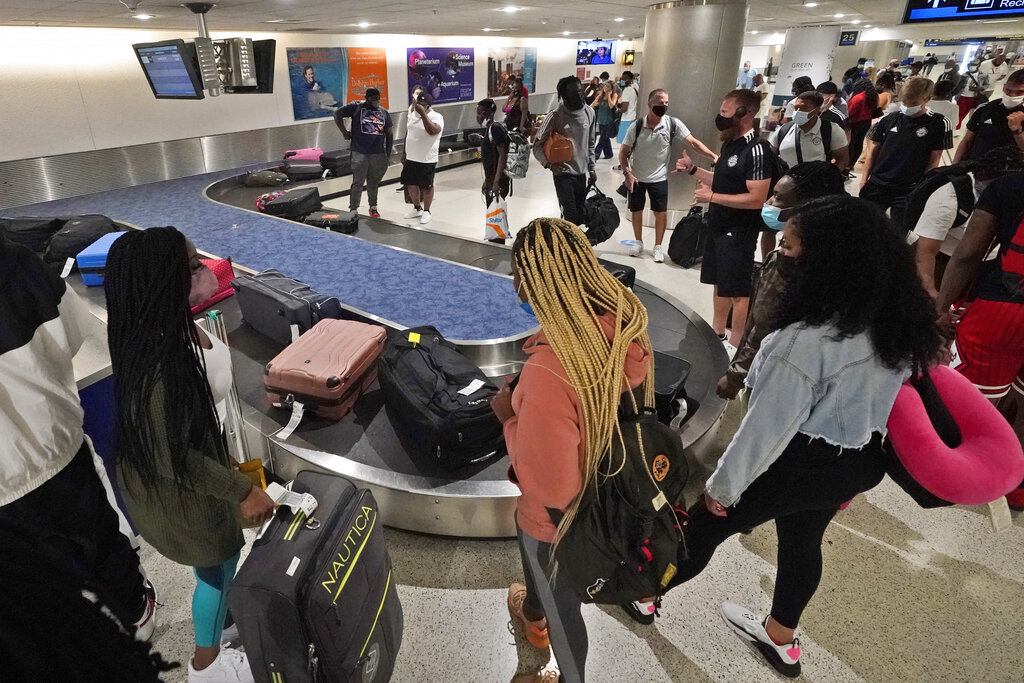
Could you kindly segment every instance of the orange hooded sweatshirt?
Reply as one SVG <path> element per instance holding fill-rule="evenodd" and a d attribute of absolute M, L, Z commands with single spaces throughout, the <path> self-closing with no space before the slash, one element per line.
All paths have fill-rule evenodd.
<path fill-rule="evenodd" d="M 512 405 L 515 415 L 504 423 L 504 433 L 511 461 L 509 477 L 522 490 L 517 506 L 519 527 L 527 534 L 543 542 L 552 543 L 557 529 L 549 516 L 548 507 L 563 512 L 582 487 L 582 474 L 585 455 L 585 431 L 583 425 L 583 410 L 578 394 L 569 381 L 563 368 L 542 330 L 526 341 L 523 349 L 529 355 L 512 396 Z M 634 341 L 628 351 L 625 367 L 626 379 L 631 389 L 639 386 L 646 377 L 651 355 Z M 600 319 L 606 336 L 612 339 L 615 332 L 615 315 L 607 314 Z"/>

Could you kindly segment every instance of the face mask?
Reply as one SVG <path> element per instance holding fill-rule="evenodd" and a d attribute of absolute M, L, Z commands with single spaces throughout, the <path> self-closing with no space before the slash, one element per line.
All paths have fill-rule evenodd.
<path fill-rule="evenodd" d="M 523 310 L 531 316 L 536 317 L 536 315 L 532 308 L 531 304 L 528 302 L 523 302 L 519 305 Z"/>
<path fill-rule="evenodd" d="M 567 109 L 571 111 L 579 111 L 585 104 L 580 93 L 574 90 L 569 90 L 563 99 L 563 102 Z"/>
<path fill-rule="evenodd" d="M 626 81 L 621 79 L 618 81 L 618 85 L 621 87 L 625 87 L 626 85 Z"/>
<path fill-rule="evenodd" d="M 794 111 L 793 120 L 795 125 L 802 126 L 808 123 L 810 119 L 810 116 L 808 112 L 798 110 Z"/>
<path fill-rule="evenodd" d="M 192 272 L 189 299 L 189 305 L 194 306 L 206 301 L 214 296 L 217 292 L 219 285 L 216 277 L 208 267 L 204 265 Z"/>
<path fill-rule="evenodd" d="M 772 230 L 781 231 L 785 225 L 785 221 L 781 221 L 779 218 L 782 208 L 766 204 L 762 206 L 761 217 L 766 226 Z"/>
<path fill-rule="evenodd" d="M 923 106 L 921 105 L 911 106 L 909 107 L 905 105 L 901 104 L 900 109 L 903 114 L 907 116 L 913 116 L 917 114 L 922 110 Z"/>
<path fill-rule="evenodd" d="M 660 117 L 664 116 L 667 111 L 667 105 L 652 105 L 652 112 L 655 116 Z"/>
<path fill-rule="evenodd" d="M 725 117 L 720 114 L 716 116 L 715 122 L 716 128 L 720 131 L 724 131 L 728 130 L 733 126 L 734 122 L 734 117 Z"/>
<path fill-rule="evenodd" d="M 743 70 L 745 73 L 748 72 L 749 72 L 749 67 L 744 67 Z"/>
<path fill-rule="evenodd" d="M 1002 97 L 1002 103 L 1006 109 L 1012 109 L 1020 106 L 1024 101 L 1024 96 L 1020 96 L 1012 97 L 1004 94 Z"/>
<path fill-rule="evenodd" d="M 777 270 L 780 276 L 787 280 L 791 280 L 799 276 L 802 270 L 802 266 L 798 259 L 780 253 L 777 257 Z"/>

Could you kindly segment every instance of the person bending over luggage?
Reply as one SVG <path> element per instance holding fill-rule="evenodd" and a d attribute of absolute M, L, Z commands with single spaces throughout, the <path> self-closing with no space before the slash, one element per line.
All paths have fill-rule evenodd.
<path fill-rule="evenodd" d="M 729 400 L 735 399 L 743 387 L 749 368 L 765 336 L 771 331 L 766 325 L 784 282 L 778 271 L 778 249 L 766 254 L 762 265 L 755 273 L 750 305 L 739 345 L 727 370 L 717 384 L 716 391 L 720 397 Z M 843 174 L 836 166 L 824 161 L 813 161 L 794 166 L 777 183 L 773 194 L 762 209 L 762 218 L 768 228 L 780 232 L 796 206 L 812 199 L 833 195 L 846 195 Z"/>
<path fill-rule="evenodd" d="M 169 560 L 194 567 L 197 580 L 192 605 L 196 647 L 189 664 L 189 681 L 253 681 L 244 653 L 219 646 L 226 609 L 226 591 L 233 577 L 243 541 L 241 525 L 259 525 L 273 514 L 274 504 L 267 494 L 231 466 L 216 407 L 230 390 L 231 378 L 227 349 L 200 330 L 190 316 L 190 301 L 208 299 L 209 273 L 183 235 L 172 227 L 130 231 L 115 242 L 109 253 L 105 276 L 109 345 L 115 381 L 115 442 L 118 480 L 128 512 L 142 537 Z"/>
<path fill-rule="evenodd" d="M 771 665 L 786 676 L 799 676 L 801 649 L 795 634 L 801 615 L 817 589 L 822 573 L 821 543 L 826 528 L 841 504 L 878 484 L 884 476 L 887 458 L 881 446 L 888 418 L 898 391 L 913 367 L 927 366 L 938 356 L 942 343 L 931 302 L 917 277 L 908 245 L 892 231 L 879 208 L 866 201 L 847 197 L 825 197 L 796 208 L 784 227 L 778 266 L 785 283 L 768 325 L 775 331 L 764 339 L 745 380 L 751 391 L 749 410 L 706 485 L 704 500 L 691 508 L 686 558 L 682 558 L 673 585 L 690 580 L 704 569 L 718 546 L 732 535 L 774 519 L 778 540 L 778 569 L 772 606 L 768 616 L 727 601 L 720 610 L 728 626 L 742 638 L 753 642 Z"/>
<path fill-rule="evenodd" d="M 514 388 L 504 386 L 491 403 L 502 423 L 511 461 L 510 478 L 522 491 L 517 503 L 518 534 L 526 584 L 511 584 L 507 605 L 512 618 L 536 647 L 547 649 L 549 640 L 565 681 L 584 681 L 588 642 L 578 600 L 566 585 L 550 582 L 552 548 L 572 523 L 582 490 L 591 482 L 615 435 L 620 397 L 624 391 L 641 385 L 652 374 L 652 351 L 647 332 L 647 314 L 637 297 L 600 266 L 582 230 L 567 221 L 545 217 L 531 222 L 515 237 L 512 256 L 513 282 L 520 299 L 533 308 L 542 329 L 523 346 L 529 357 Z"/>

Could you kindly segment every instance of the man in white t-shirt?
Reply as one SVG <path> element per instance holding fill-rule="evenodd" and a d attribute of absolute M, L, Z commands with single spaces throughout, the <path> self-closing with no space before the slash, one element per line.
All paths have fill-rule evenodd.
<path fill-rule="evenodd" d="M 812 90 L 800 94 L 793 99 L 793 120 L 775 131 L 771 137 L 770 142 L 776 153 L 791 167 L 801 163 L 813 161 L 834 161 L 839 171 L 845 171 L 849 164 L 848 143 L 845 132 L 837 123 L 821 120 L 822 96 L 819 92 Z"/>
<path fill-rule="evenodd" d="M 978 72 L 988 77 L 988 82 L 986 88 L 986 94 L 991 95 L 996 90 L 1001 89 L 1011 70 L 1009 63 L 1004 55 L 998 54 L 991 59 L 983 62 Z"/>
<path fill-rule="evenodd" d="M 404 218 L 411 219 L 419 218 L 419 224 L 427 224 L 432 220 L 430 209 L 434 195 L 433 181 L 437 162 L 440 139 L 444 124 L 444 118 L 432 108 L 432 97 L 428 94 L 422 91 L 418 96 L 407 122 L 407 134 L 402 158 L 403 166 L 400 182 L 408 188 L 414 207 Z"/>
<path fill-rule="evenodd" d="M 637 119 L 639 114 L 638 109 L 638 104 L 640 100 L 639 91 L 638 87 L 634 81 L 634 74 L 630 71 L 624 71 L 623 74 L 624 85 L 619 100 L 620 123 L 617 137 L 617 141 L 621 144 L 631 123 Z"/>
<path fill-rule="evenodd" d="M 628 207 L 631 212 L 635 240 L 629 251 L 630 256 L 639 257 L 643 251 L 642 234 L 642 219 L 647 195 L 651 200 L 651 208 L 655 218 L 655 245 L 653 253 L 654 262 L 664 262 L 662 243 L 667 226 L 668 173 L 674 161 L 672 143 L 677 140 L 685 140 L 699 153 L 713 161 L 717 161 L 717 155 L 694 136 L 681 120 L 666 115 L 669 104 L 669 94 L 663 89 L 656 89 L 648 95 L 648 113 L 641 119 L 630 124 L 619 151 L 619 159 L 628 191 Z"/>

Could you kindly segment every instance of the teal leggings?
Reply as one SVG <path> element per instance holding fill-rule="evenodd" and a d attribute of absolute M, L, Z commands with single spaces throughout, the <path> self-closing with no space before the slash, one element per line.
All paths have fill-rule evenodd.
<path fill-rule="evenodd" d="M 211 567 L 194 567 L 197 582 L 192 601 L 192 611 L 196 645 L 200 647 L 212 647 L 220 644 L 227 607 L 226 591 L 234 577 L 240 553 L 236 553 L 220 565 Z"/>

